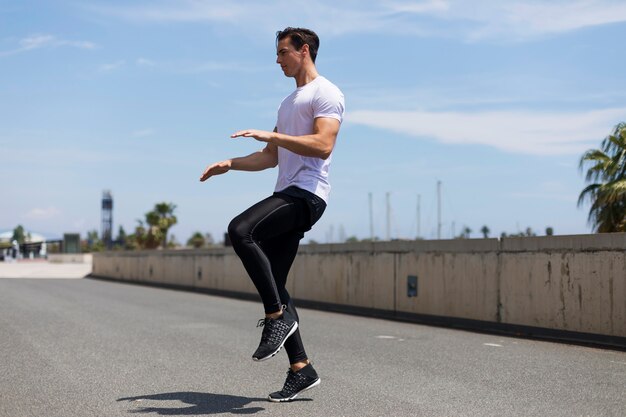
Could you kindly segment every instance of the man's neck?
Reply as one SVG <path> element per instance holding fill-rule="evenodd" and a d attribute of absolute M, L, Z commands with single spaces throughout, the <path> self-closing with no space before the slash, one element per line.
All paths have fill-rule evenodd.
<path fill-rule="evenodd" d="M 312 66 L 304 68 L 301 72 L 294 77 L 296 82 L 296 87 L 301 87 L 307 84 L 312 81 L 319 76 L 315 66 L 311 65 Z"/>

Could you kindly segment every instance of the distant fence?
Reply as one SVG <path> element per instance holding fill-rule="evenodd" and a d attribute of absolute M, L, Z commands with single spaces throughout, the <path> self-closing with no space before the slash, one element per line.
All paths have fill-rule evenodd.
<path fill-rule="evenodd" d="M 626 234 L 607 234 L 491 239 L 380 242 L 366 243 L 302 245 L 290 274 L 287 285 L 290 294 L 304 305 L 398 319 L 469 328 L 476 328 L 543 337 L 584 341 L 626 347 Z M 93 260 L 93 275 L 120 280 L 190 288 L 229 295 L 254 296 L 256 291 L 231 247 L 207 250 L 183 250 L 95 253 Z"/>

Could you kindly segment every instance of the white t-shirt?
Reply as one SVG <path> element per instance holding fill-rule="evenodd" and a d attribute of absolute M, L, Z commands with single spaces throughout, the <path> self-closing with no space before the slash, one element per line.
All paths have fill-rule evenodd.
<path fill-rule="evenodd" d="M 344 96 L 340 89 L 322 76 L 317 76 L 314 80 L 303 86 L 299 87 L 282 101 L 278 111 L 277 132 L 293 136 L 309 135 L 313 133 L 314 118 L 327 117 L 342 121 L 344 112 Z M 331 188 L 328 179 L 329 166 L 332 158 L 332 153 L 326 160 L 319 158 L 302 156 L 278 146 L 278 161 L 279 171 L 275 191 L 281 191 L 290 186 L 295 186 L 315 194 L 327 202 Z"/>

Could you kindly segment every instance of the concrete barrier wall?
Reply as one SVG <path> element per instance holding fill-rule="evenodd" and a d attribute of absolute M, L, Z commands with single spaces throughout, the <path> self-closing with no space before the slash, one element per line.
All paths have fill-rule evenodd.
<path fill-rule="evenodd" d="M 89 253 L 85 254 L 47 254 L 47 260 L 52 263 L 92 263 L 92 254 Z"/>
<path fill-rule="evenodd" d="M 626 233 L 550 237 L 366 243 L 319 245 L 305 245 L 301 247 L 288 279 L 288 289 L 294 298 L 311 301 L 392 312 L 472 320 L 619 337 L 626 337 Z M 94 254 L 93 275 L 124 280 L 149 282 L 252 294 L 256 291 L 235 253 L 229 247 L 209 250 L 111 252 Z M 407 296 L 407 276 L 417 276 L 417 297 Z"/>

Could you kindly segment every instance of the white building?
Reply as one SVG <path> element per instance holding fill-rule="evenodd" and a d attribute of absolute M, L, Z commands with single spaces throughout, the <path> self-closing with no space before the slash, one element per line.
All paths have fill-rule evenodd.
<path fill-rule="evenodd" d="M 24 232 L 25 236 L 25 244 L 41 244 L 38 253 L 39 256 L 46 256 L 47 249 L 46 244 L 46 239 L 43 235 L 25 230 Z M 12 242 L 13 232 L 11 229 L 11 231 L 1 232 L 0 235 L 0 251 L 4 251 L 5 259 L 7 255 L 8 257 L 10 251 L 15 247 L 17 242 Z M 21 257 L 21 254 L 18 254 L 18 257 Z M 15 249 L 19 250 L 19 246 Z M 30 255 L 33 256 L 32 252 Z"/>

